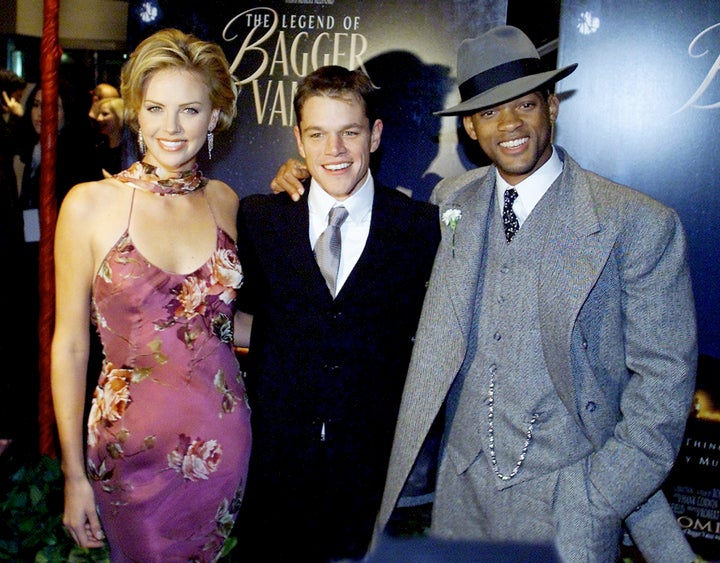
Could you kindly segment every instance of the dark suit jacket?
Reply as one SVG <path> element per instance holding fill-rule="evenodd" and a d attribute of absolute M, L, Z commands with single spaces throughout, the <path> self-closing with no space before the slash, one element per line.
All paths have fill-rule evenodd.
<path fill-rule="evenodd" d="M 253 450 L 240 534 L 248 526 L 255 529 L 252 540 L 263 535 L 263 529 L 281 527 L 280 538 L 295 530 L 297 542 L 305 538 L 308 544 L 293 553 L 318 553 L 319 558 L 361 556 L 370 540 L 374 518 L 379 506 L 397 414 L 417 323 L 440 235 L 436 206 L 413 200 L 395 190 L 376 186 L 369 234 L 363 253 L 336 299 L 332 299 L 313 256 L 308 234 L 310 221 L 306 196 L 297 204 L 285 195 L 253 195 L 242 200 L 238 217 L 239 254 L 246 279 L 238 297 L 240 308 L 254 315 L 247 369 L 247 387 L 253 414 Z M 324 423 L 325 441 L 320 439 Z M 314 551 L 327 546 L 328 552 Z"/>

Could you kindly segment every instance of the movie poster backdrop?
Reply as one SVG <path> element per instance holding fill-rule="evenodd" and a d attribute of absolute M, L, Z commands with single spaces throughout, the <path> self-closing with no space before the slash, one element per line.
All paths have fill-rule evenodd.
<path fill-rule="evenodd" d="M 380 113 L 384 123 L 382 144 L 372 163 L 377 180 L 384 185 L 403 188 L 416 199 L 426 199 L 440 178 L 466 170 L 470 156 L 458 150 L 456 122 L 432 115 L 450 103 L 458 90 L 453 79 L 459 42 L 505 22 L 507 0 L 448 1 L 444 0 L 288 0 L 284 1 L 186 0 L 130 0 L 127 43 L 130 50 L 141 40 L 162 27 L 174 27 L 220 43 L 241 86 L 237 118 L 230 134 L 217 134 L 211 163 L 206 161 L 204 150 L 200 161 L 205 174 L 224 180 L 241 195 L 268 191 L 270 182 L 281 163 L 298 154 L 291 127 L 296 123 L 291 102 L 299 79 L 325 63 L 364 69 L 382 93 Z"/>
<path fill-rule="evenodd" d="M 579 64 L 577 70 L 560 84 L 561 102 L 556 138 L 582 165 L 612 179 L 645 192 L 677 210 L 687 233 L 698 321 L 700 353 L 696 393 L 680 455 L 665 490 L 679 522 L 694 549 L 707 560 L 720 560 L 720 337 L 720 74 L 720 2 L 704 0 L 631 2 L 620 0 L 563 0 L 561 15 L 558 65 Z M 660 325 L 656 337 L 665 338 Z"/>

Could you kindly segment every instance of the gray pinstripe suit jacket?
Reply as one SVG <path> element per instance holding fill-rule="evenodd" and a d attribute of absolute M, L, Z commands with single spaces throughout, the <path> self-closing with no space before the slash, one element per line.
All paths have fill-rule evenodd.
<path fill-rule="evenodd" d="M 583 169 L 557 146 L 565 165 L 560 180 L 569 195 L 563 217 L 544 245 L 537 294 L 544 359 L 559 397 L 595 449 L 589 461 L 589 479 L 608 511 L 625 520 L 635 542 L 649 561 L 691 561 L 692 553 L 660 488 L 678 453 L 694 388 L 697 357 L 695 312 L 683 229 L 675 212 L 649 197 Z M 452 231 L 445 225 L 423 309 L 398 420 L 383 499 L 377 523 L 376 537 L 384 528 L 431 425 L 465 357 L 479 268 L 477 257 L 483 255 L 483 235 L 495 183 L 495 168 L 473 170 L 439 183 L 433 195 L 441 213 L 453 207 L 463 211 L 452 242 Z"/>

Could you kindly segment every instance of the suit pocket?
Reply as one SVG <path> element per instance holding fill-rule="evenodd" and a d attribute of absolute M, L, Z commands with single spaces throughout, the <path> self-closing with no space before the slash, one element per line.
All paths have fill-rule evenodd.
<path fill-rule="evenodd" d="M 590 561 L 612 561 L 619 544 L 621 525 L 620 520 L 592 484 L 589 478 L 589 458 L 583 458 L 577 462 L 559 470 L 557 484 L 553 498 L 553 510 L 558 526 L 558 540 L 561 546 L 564 544 L 571 554 L 573 549 L 579 549 L 587 554 Z"/>

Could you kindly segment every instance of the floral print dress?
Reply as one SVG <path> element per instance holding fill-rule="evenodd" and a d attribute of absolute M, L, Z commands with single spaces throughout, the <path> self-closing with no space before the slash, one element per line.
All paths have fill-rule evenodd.
<path fill-rule="evenodd" d="M 108 253 L 93 284 L 93 320 L 102 340 L 105 358 L 88 420 L 87 466 L 113 561 L 165 562 L 214 561 L 232 528 L 244 490 L 251 444 L 250 412 L 240 371 L 232 343 L 232 323 L 235 293 L 243 279 L 233 240 L 218 226 L 216 250 L 206 263 L 189 275 L 166 272 L 147 261 L 134 246 L 128 230 Z"/>

